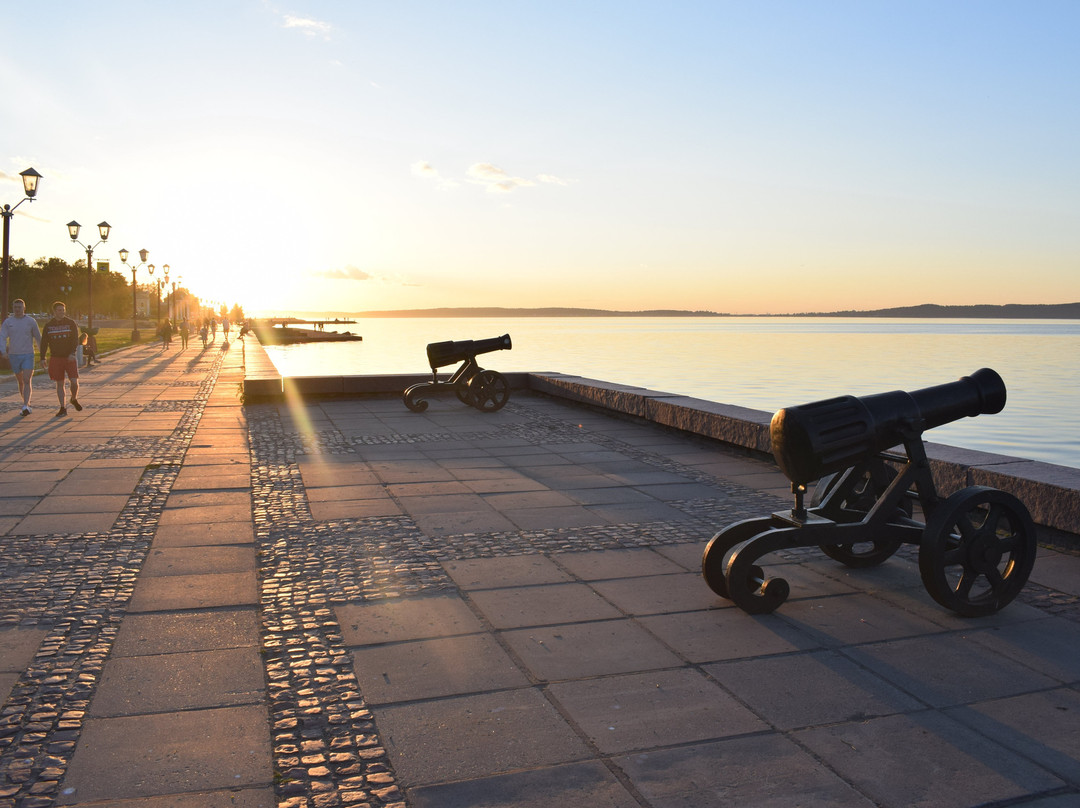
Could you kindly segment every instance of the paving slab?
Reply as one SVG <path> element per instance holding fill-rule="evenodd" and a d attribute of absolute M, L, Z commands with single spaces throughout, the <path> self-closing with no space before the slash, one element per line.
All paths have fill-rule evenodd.
<path fill-rule="evenodd" d="M 507 589 L 476 591 L 471 594 L 471 600 L 496 629 L 503 629 L 598 620 L 621 617 L 621 613 L 587 586 L 580 583 L 564 583 Z"/>
<path fill-rule="evenodd" d="M 63 806 L 100 800 L 181 794 L 196 791 L 269 786 L 272 780 L 270 739 L 266 709 L 260 705 L 113 718 L 87 720 L 58 801 Z"/>
<path fill-rule="evenodd" d="M 336 610 L 344 641 L 348 646 L 354 646 L 471 634 L 482 630 L 483 626 L 465 602 L 455 596 L 435 596 L 431 597 L 405 598 L 367 604 L 351 604 L 339 606 Z"/>
<path fill-rule="evenodd" d="M 774 733 L 757 736 L 634 754 L 616 758 L 616 762 L 651 807 L 710 808 L 723 805 L 775 808 L 834 806 L 846 808 L 881 808 L 790 740 Z"/>
<path fill-rule="evenodd" d="M 142 656 L 208 650 L 248 647 L 258 635 L 258 617 L 254 608 L 190 612 L 192 611 L 137 614 L 128 615 L 122 623 L 113 648 L 113 657 Z"/>
<path fill-rule="evenodd" d="M 750 616 L 732 607 L 637 617 L 641 625 L 686 660 L 698 664 L 716 661 L 763 657 L 819 648 L 821 644 L 809 635 L 791 626 L 775 614 Z"/>
<path fill-rule="evenodd" d="M 413 704 L 388 706 L 379 711 L 379 727 L 400 783 L 407 788 L 427 784 L 485 777 L 518 770 L 582 760 L 589 757 L 588 747 L 537 689 L 527 688 L 502 692 L 463 696 Z"/>
<path fill-rule="evenodd" d="M 552 696 L 603 754 L 612 754 L 643 749 L 676 745 L 765 731 L 769 725 L 695 669 L 676 669 L 551 684 L 550 691 Z"/>
<path fill-rule="evenodd" d="M 444 562 L 443 566 L 459 587 L 464 590 L 500 588 L 570 581 L 570 576 L 552 560 L 540 555 L 529 555 L 491 558 L 481 558 Z"/>
<path fill-rule="evenodd" d="M 983 702 L 968 706 L 949 709 L 946 714 L 986 737 L 993 738 L 1071 784 L 1080 784 L 1080 692 L 1073 688 L 1058 688 L 1051 690 Z"/>
<path fill-rule="evenodd" d="M 14 535 L 74 534 L 109 531 L 119 515 L 119 509 L 115 512 L 31 514 L 20 519 L 16 525 L 7 532 Z"/>
<path fill-rule="evenodd" d="M 129 606 L 130 612 L 172 611 L 182 609 L 200 609 L 252 605 L 259 603 L 255 577 L 248 573 L 222 573 L 167 576 L 149 576 L 139 579 Z"/>
<path fill-rule="evenodd" d="M 629 620 L 609 620 L 603 621 L 524 629 L 504 632 L 499 636 L 510 646 L 526 668 L 537 680 L 549 682 L 682 666 L 682 661 L 638 624 Z"/>
<path fill-rule="evenodd" d="M 0 672 L 21 672 L 34 657 L 48 632 L 44 630 L 13 627 L 0 628 Z"/>
<path fill-rule="evenodd" d="M 790 730 L 817 725 L 850 721 L 920 709 L 924 704 L 834 651 L 816 651 L 809 653 L 784 655 L 765 659 L 758 658 L 708 665 L 704 668 L 713 678 L 776 728 Z"/>
<path fill-rule="evenodd" d="M 401 702 L 528 686 L 530 682 L 490 634 L 475 634 L 456 637 L 415 641 L 353 649 L 352 656 L 356 675 L 368 703 L 374 705 L 390 702 Z"/>
<path fill-rule="evenodd" d="M 408 789 L 409 804 L 415 808 L 547 808 L 551 806 L 578 805 L 594 808 L 637 808 L 638 802 L 601 762 L 589 762 L 546 767 L 497 776 Z"/>
<path fill-rule="evenodd" d="M 254 542 L 254 530 L 251 522 L 226 522 L 222 523 L 206 523 L 175 525 L 162 525 L 158 527 L 154 539 L 154 548 L 190 546 L 207 546 L 233 544 L 250 544 Z"/>
<path fill-rule="evenodd" d="M 1058 681 L 1023 664 L 1001 656 L 966 635 L 951 634 L 911 638 L 844 649 L 846 655 L 930 705 L 940 708 L 1014 695 L 1055 687 Z"/>
<path fill-rule="evenodd" d="M 157 654 L 148 656 L 118 657 L 107 662 L 89 712 L 91 717 L 113 717 L 172 711 L 261 703 L 265 695 L 263 665 L 255 647 Z"/>
<path fill-rule="evenodd" d="M 591 582 L 590 587 L 627 614 L 642 615 L 701 610 L 728 605 L 706 587 L 701 586 L 701 575 L 682 571 L 661 575 L 649 575 L 616 580 Z M 657 566 L 662 569 L 670 569 L 671 565 L 664 561 Z"/>
<path fill-rule="evenodd" d="M 255 573 L 255 551 L 253 546 L 225 545 L 219 546 L 152 548 L 144 563 L 142 574 L 147 577 L 225 573 Z"/>
<path fill-rule="evenodd" d="M 908 636 L 915 636 L 942 632 L 941 626 L 913 614 L 902 612 L 893 606 L 874 597 L 862 594 L 852 594 L 818 598 L 796 599 L 785 605 L 782 614 L 784 620 L 817 638 L 824 644 L 847 645 L 871 642 Z"/>
<path fill-rule="evenodd" d="M 1064 782 L 1045 768 L 999 744 L 995 739 L 969 729 L 947 716 L 933 710 L 809 729 L 795 733 L 794 737 L 812 753 L 878 805 L 893 808 L 909 806 L 977 805 L 1046 792 L 1063 786 Z"/>
<path fill-rule="evenodd" d="M 163 525 L 185 525 L 230 522 L 250 523 L 251 517 L 251 506 L 249 502 L 244 504 L 210 505 L 195 505 L 187 507 L 174 507 L 162 511 L 159 523 Z"/>

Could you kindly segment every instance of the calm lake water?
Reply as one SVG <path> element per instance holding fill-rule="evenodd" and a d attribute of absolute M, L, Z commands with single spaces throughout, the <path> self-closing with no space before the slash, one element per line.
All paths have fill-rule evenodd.
<path fill-rule="evenodd" d="M 1080 322 L 1055 320 L 987 320 L 733 317 L 729 318 L 601 318 L 373 318 L 339 328 L 363 335 L 363 342 L 272 347 L 267 352 L 283 375 L 343 375 L 428 372 L 425 349 L 430 342 L 511 335 L 514 349 L 483 355 L 481 365 L 501 371 L 554 371 L 638 386 L 768 411 L 843 394 L 863 395 L 898 389 L 911 390 L 954 380 L 981 367 L 991 367 L 1004 378 L 1009 398 L 1003 413 L 963 419 L 927 432 L 929 441 L 1034 459 L 1080 468 L 1080 409 L 1076 404 L 1080 344 Z"/>

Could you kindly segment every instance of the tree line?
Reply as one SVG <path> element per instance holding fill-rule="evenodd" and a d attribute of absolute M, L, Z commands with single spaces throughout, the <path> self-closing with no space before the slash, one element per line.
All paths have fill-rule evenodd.
<path fill-rule="evenodd" d="M 9 277 L 9 302 L 18 298 L 25 300 L 27 313 L 51 314 L 52 302 L 59 300 L 66 303 L 69 315 L 77 318 L 88 313 L 88 285 L 86 260 L 78 260 L 72 264 L 62 259 L 42 257 L 30 264 L 21 258 L 11 258 Z M 130 319 L 132 315 L 132 296 L 130 270 L 125 273 L 95 268 L 93 272 L 93 310 L 95 318 L 110 319 Z M 156 302 L 157 280 L 150 284 L 138 283 L 140 289 L 149 290 L 151 316 L 156 315 Z M 162 300 L 166 298 L 162 287 Z M 139 270 L 145 274 L 145 266 Z"/>

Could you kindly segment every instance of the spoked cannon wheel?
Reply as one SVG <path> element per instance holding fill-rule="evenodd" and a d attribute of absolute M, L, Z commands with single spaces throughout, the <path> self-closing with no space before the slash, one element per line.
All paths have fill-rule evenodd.
<path fill-rule="evenodd" d="M 475 406 L 473 395 L 469 388 L 470 379 L 462 379 L 454 383 L 454 391 L 458 399 L 463 403 L 470 406 Z"/>
<path fill-rule="evenodd" d="M 1014 599 L 1026 583 L 1033 567 L 1037 548 L 1035 526 L 1025 506 L 1011 494 L 992 488 L 973 486 L 953 494 L 936 508 L 925 529 L 919 556 L 920 573 L 926 590 L 940 605 L 964 616 L 982 616 L 998 611 Z"/>
<path fill-rule="evenodd" d="M 895 469 L 881 461 L 869 465 L 857 479 L 846 481 L 850 487 L 848 493 L 826 511 L 822 510 L 822 515 L 840 522 L 849 521 L 852 513 L 863 516 L 869 512 L 897 475 Z M 822 544 L 818 548 L 829 557 L 852 568 L 867 568 L 881 564 L 895 553 L 902 544 L 901 540 L 889 539 L 881 540 L 868 536 L 864 541 L 842 544 Z M 815 508 L 821 504 L 840 481 L 842 474 L 832 474 L 821 479 L 816 487 L 811 500 L 811 507 Z M 910 517 L 914 511 L 910 500 L 905 499 L 901 502 L 899 515 Z M 850 517 L 846 520 L 842 517 L 846 514 Z"/>
<path fill-rule="evenodd" d="M 503 374 L 493 370 L 481 370 L 470 378 L 467 387 L 472 400 L 471 405 L 483 412 L 493 412 L 499 410 L 507 403 L 510 393 L 510 385 Z"/>

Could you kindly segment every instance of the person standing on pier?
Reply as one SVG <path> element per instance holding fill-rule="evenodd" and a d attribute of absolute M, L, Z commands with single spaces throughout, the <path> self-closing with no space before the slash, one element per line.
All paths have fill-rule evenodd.
<path fill-rule="evenodd" d="M 11 369 L 17 380 L 23 400 L 23 407 L 20 414 L 25 417 L 31 413 L 30 401 L 32 390 L 32 379 L 34 371 L 34 343 L 42 344 L 42 335 L 36 319 L 25 314 L 25 301 L 17 298 L 12 304 L 13 312 L 11 317 L 6 318 L 0 328 L 0 356 L 5 354 L 10 358 Z"/>
<path fill-rule="evenodd" d="M 66 316 L 66 304 L 60 301 L 53 303 L 53 318 L 45 324 L 40 345 L 40 356 L 42 364 L 48 371 L 50 379 L 56 382 L 56 388 L 59 407 L 56 417 L 61 417 L 67 414 L 65 403 L 64 378 L 66 374 L 69 381 L 71 394 L 70 402 L 77 411 L 84 409 L 77 399 L 79 387 L 79 375 L 76 353 L 79 341 L 79 328 L 75 321 Z M 45 360 L 48 352 L 49 359 Z"/>

